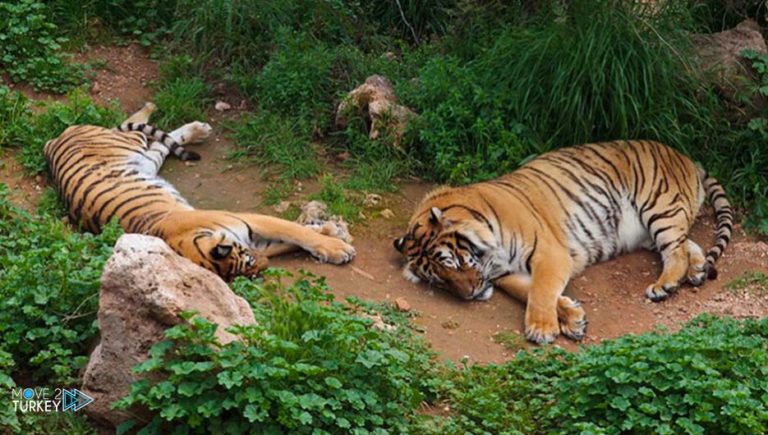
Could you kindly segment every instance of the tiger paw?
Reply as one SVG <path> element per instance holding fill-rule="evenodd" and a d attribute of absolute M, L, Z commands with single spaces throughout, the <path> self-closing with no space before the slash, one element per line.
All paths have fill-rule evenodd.
<path fill-rule="evenodd" d="M 659 302 L 669 297 L 672 293 L 676 292 L 679 286 L 677 283 L 668 283 L 663 285 L 655 284 L 651 285 L 646 289 L 645 293 L 647 298 L 654 302 Z"/>
<path fill-rule="evenodd" d="M 700 286 L 706 281 L 707 277 L 707 272 L 705 269 L 706 264 L 702 264 L 697 266 L 691 265 L 688 270 L 687 277 L 687 281 L 692 285 L 696 287 Z"/>
<path fill-rule="evenodd" d="M 531 322 L 526 322 L 525 335 L 528 340 L 537 344 L 547 344 L 553 342 L 557 336 L 560 330 L 558 321 L 546 322 L 529 321 Z"/>
<path fill-rule="evenodd" d="M 560 332 L 565 336 L 573 340 L 581 341 L 585 336 L 587 324 L 586 313 L 579 302 L 568 297 L 561 296 L 558 301 L 558 319 L 560 327 Z"/>
<path fill-rule="evenodd" d="M 351 245 L 339 239 L 326 237 L 321 244 L 317 246 L 310 251 L 313 256 L 323 263 L 342 264 L 349 262 L 355 257 L 356 253 L 355 248 Z"/>

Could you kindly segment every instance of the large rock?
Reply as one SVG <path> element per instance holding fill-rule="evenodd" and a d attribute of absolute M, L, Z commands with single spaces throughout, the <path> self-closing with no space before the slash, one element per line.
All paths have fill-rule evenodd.
<path fill-rule="evenodd" d="M 101 339 L 91 355 L 84 377 L 82 391 L 94 398 L 94 402 L 83 409 L 91 417 L 101 422 L 116 425 L 131 417 L 146 420 L 149 416 L 140 409 L 125 411 L 110 410 L 112 403 L 126 395 L 130 390 L 130 384 L 138 378 L 131 370 L 136 365 L 147 359 L 149 350 L 153 344 L 164 339 L 164 330 L 183 321 L 178 315 L 183 311 L 197 311 L 199 315 L 219 325 L 217 336 L 223 342 L 230 342 L 236 337 L 223 330 L 235 324 L 254 324 L 254 316 L 247 302 L 236 294 L 215 274 L 176 254 L 159 238 L 134 234 L 125 234 L 117 241 L 113 254 L 105 266 L 101 284 L 98 317 Z"/>
<path fill-rule="evenodd" d="M 374 75 L 367 78 L 364 84 L 351 91 L 343 101 L 338 105 L 335 123 L 338 128 L 345 128 L 348 122 L 347 117 L 352 111 L 363 115 L 370 126 L 369 135 L 370 139 L 377 139 L 384 131 L 391 135 L 394 146 L 400 147 L 402 137 L 408 123 L 416 114 L 410 109 L 397 103 L 397 99 L 392 84 L 384 76 Z"/>
<path fill-rule="evenodd" d="M 715 81 L 722 95 L 735 102 L 737 94 L 743 91 L 744 77 L 754 78 L 751 66 L 751 62 L 741 57 L 741 51 L 749 49 L 763 54 L 768 53 L 768 48 L 758 25 L 754 20 L 749 19 L 742 22 L 732 29 L 712 34 L 694 35 L 693 39 L 700 68 L 704 71 L 713 73 Z M 758 106 L 765 102 L 756 100 L 752 102 Z"/>

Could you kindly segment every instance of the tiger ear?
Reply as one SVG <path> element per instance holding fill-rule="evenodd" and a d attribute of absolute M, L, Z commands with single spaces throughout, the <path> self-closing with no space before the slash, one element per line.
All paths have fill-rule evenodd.
<path fill-rule="evenodd" d="M 430 224 L 434 225 L 438 225 L 442 219 L 443 215 L 441 210 L 440 209 L 436 207 L 432 207 L 430 210 L 430 221 L 429 219 Z"/>
<path fill-rule="evenodd" d="M 226 258 L 231 252 L 234 246 L 228 245 L 217 244 L 210 252 L 211 256 L 216 260 L 220 260 Z"/>

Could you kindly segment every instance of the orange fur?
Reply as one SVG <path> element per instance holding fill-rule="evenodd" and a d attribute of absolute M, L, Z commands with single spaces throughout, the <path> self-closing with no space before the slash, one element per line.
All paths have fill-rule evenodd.
<path fill-rule="evenodd" d="M 661 253 L 665 267 L 657 281 L 646 289 L 646 296 L 655 301 L 664 299 L 685 280 L 699 286 L 706 277 L 715 275 L 714 264 L 731 237 L 732 211 L 721 186 L 686 157 L 670 148 L 652 141 L 620 141 L 571 147 L 544 154 L 512 173 L 494 180 L 457 188 L 443 187 L 430 192 L 415 210 L 406 235 L 395 241 L 395 247 L 408 259 L 403 274 L 414 280 L 422 280 L 447 289 L 465 299 L 488 299 L 495 287 L 503 289 L 526 304 L 526 336 L 534 342 L 547 343 L 560 333 L 575 339 L 583 337 L 586 324 L 584 310 L 574 301 L 562 295 L 570 278 L 588 265 L 640 247 L 653 248 Z M 718 220 L 717 243 L 705 254 L 687 236 L 706 194 L 714 205 Z"/>

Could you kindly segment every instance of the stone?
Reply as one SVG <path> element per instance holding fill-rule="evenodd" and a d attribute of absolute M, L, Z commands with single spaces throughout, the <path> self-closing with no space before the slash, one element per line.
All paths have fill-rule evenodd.
<path fill-rule="evenodd" d="M 280 214 L 283 213 L 289 209 L 291 205 L 291 201 L 281 201 L 281 202 L 273 207 L 276 213 Z"/>
<path fill-rule="evenodd" d="M 347 222 L 340 216 L 330 214 L 326 204 L 320 201 L 315 200 L 304 204 L 301 208 L 301 213 L 296 222 L 328 236 L 338 238 L 348 243 L 353 241 Z"/>
<path fill-rule="evenodd" d="M 150 417 L 147 410 L 139 408 L 127 410 L 112 410 L 110 405 L 130 392 L 130 384 L 141 377 L 131 372 L 132 368 L 147 359 L 149 349 L 156 343 L 164 339 L 164 330 L 185 321 L 178 316 L 182 311 L 195 311 L 201 316 L 219 325 L 216 334 L 221 343 L 228 343 L 237 338 L 224 330 L 233 325 L 253 324 L 255 320 L 249 304 L 242 298 L 234 294 L 224 281 L 215 274 L 176 254 L 159 238 L 136 234 L 125 234 L 118 240 L 102 274 L 99 298 L 98 323 L 101 336 L 100 341 L 92 353 L 85 371 L 82 392 L 94 398 L 94 402 L 82 410 L 95 421 L 115 426 L 130 418 L 146 420 Z"/>
<path fill-rule="evenodd" d="M 230 110 L 232 107 L 230 104 L 223 101 L 220 101 L 216 102 L 214 107 L 216 111 L 217 111 L 221 112 Z"/>
<path fill-rule="evenodd" d="M 374 75 L 367 78 L 365 82 L 350 92 L 337 107 L 335 123 L 338 128 L 345 128 L 348 123 L 347 116 L 351 113 L 356 113 L 367 117 L 370 126 L 369 139 L 378 139 L 383 133 L 389 133 L 392 138 L 392 145 L 398 148 L 402 148 L 401 141 L 407 125 L 416 115 L 412 110 L 397 103 L 397 99 L 392 84 L 384 76 Z"/>
<path fill-rule="evenodd" d="M 411 310 L 411 306 L 409 302 L 403 297 L 399 297 L 395 299 L 395 305 L 398 310 L 403 312 L 407 312 Z"/>
<path fill-rule="evenodd" d="M 751 68 L 751 61 L 741 58 L 741 51 L 748 49 L 763 54 L 768 53 L 768 48 L 757 23 L 753 20 L 747 18 L 732 29 L 712 34 L 699 34 L 692 37 L 699 68 L 708 73 L 713 73 L 714 82 L 722 94 L 732 102 L 737 103 L 737 94 L 744 90 L 744 80 L 739 80 L 744 77 L 755 78 Z M 765 106 L 765 101 L 752 101 L 761 107 Z"/>
<path fill-rule="evenodd" d="M 380 214 L 384 219 L 391 219 L 395 217 L 395 215 L 393 211 L 389 209 L 385 209 L 381 211 Z"/>
<path fill-rule="evenodd" d="M 374 207 L 380 204 L 382 200 L 382 199 L 381 195 L 376 194 L 372 193 L 366 193 L 363 201 L 363 205 L 366 207 Z"/>

